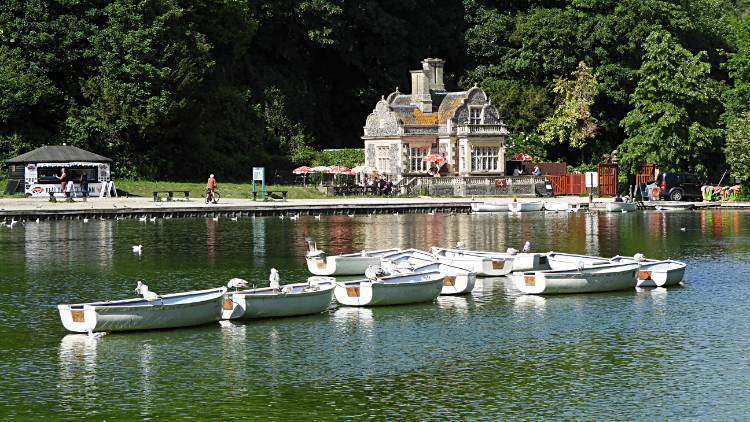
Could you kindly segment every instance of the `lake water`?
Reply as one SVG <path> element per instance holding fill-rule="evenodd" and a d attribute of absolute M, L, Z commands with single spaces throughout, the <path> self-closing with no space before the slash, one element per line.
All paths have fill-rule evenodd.
<path fill-rule="evenodd" d="M 296 221 L 276 218 L 164 219 L 146 223 L 136 221 L 59 221 L 0 227 L 0 419 L 34 419 L 142 420 L 156 419 L 239 420 L 477 420 L 745 420 L 750 412 L 750 281 L 750 212 L 706 210 L 682 212 L 641 212 L 622 214 L 425 215 L 325 216 L 320 220 L 305 216 Z M 470 249 L 501 250 L 531 242 L 533 252 L 557 251 L 605 256 L 643 254 L 650 258 L 673 258 L 688 263 L 684 285 L 676 288 L 551 297 L 523 296 L 504 277 L 480 279 L 471 295 L 439 298 L 436 303 L 378 308 L 332 307 L 327 314 L 236 323 L 218 323 L 192 328 L 106 335 L 98 340 L 64 331 L 55 305 L 132 297 L 138 279 L 160 294 L 224 285 L 233 276 L 266 286 L 270 267 L 278 268 L 283 283 L 304 281 L 308 275 L 303 256 L 307 246 L 302 234 L 314 236 L 319 248 L 334 254 L 392 247 L 451 246 L 463 239 Z M 144 245 L 141 256 L 131 252 L 136 244 Z"/>

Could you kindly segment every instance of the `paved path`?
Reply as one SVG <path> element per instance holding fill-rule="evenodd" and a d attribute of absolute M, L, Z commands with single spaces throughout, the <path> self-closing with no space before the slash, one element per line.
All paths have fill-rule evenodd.
<path fill-rule="evenodd" d="M 127 218 L 139 215 L 173 214 L 175 216 L 194 216 L 211 214 L 244 215 L 253 214 L 264 215 L 284 213 L 321 213 L 332 214 L 374 212 L 390 212 L 402 210 L 404 212 L 425 212 L 429 209 L 440 212 L 461 211 L 468 211 L 473 198 L 413 197 L 409 198 L 359 197 L 332 197 L 316 199 L 290 199 L 285 202 L 280 200 L 264 201 L 254 201 L 250 199 L 222 198 L 219 204 L 205 204 L 203 200 L 155 202 L 150 198 L 134 198 L 130 197 L 108 198 L 93 197 L 84 202 L 81 198 L 76 198 L 74 203 L 61 202 L 53 203 L 46 198 L 0 198 L 0 220 L 18 216 L 25 218 L 80 218 L 87 215 L 114 218 L 117 214 Z M 558 202 L 581 203 L 584 207 L 588 206 L 588 197 L 566 196 L 551 198 L 518 198 L 518 202 L 546 200 Z M 695 203 L 699 206 L 713 206 L 750 208 L 750 202 L 735 202 L 733 203 Z M 489 203 L 503 203 L 512 202 L 513 198 L 477 197 L 473 201 Z M 611 202 L 612 198 L 594 198 L 592 208 L 603 209 L 606 202 Z"/>

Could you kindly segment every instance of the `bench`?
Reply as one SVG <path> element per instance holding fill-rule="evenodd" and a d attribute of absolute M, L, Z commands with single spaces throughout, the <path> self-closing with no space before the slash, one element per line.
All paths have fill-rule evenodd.
<path fill-rule="evenodd" d="M 173 197 L 173 192 L 183 192 L 185 197 L 185 200 L 189 200 L 189 190 L 162 190 L 158 191 L 152 191 L 153 195 L 153 200 L 156 201 L 159 193 L 168 193 L 167 201 L 172 201 Z"/>
<path fill-rule="evenodd" d="M 282 196 L 282 201 L 287 201 L 287 192 L 289 191 L 284 190 L 282 191 L 265 191 L 266 194 L 268 199 L 270 199 L 272 194 L 276 193 L 277 194 L 281 194 Z M 258 192 L 253 190 L 252 194 L 253 198 L 253 201 L 256 201 Z"/>

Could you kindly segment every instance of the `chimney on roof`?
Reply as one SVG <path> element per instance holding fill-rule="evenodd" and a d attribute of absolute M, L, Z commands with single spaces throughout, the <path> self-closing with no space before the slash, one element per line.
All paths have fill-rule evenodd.
<path fill-rule="evenodd" d="M 444 92 L 445 90 L 443 79 L 443 68 L 445 61 L 438 58 L 428 58 L 422 61 L 423 67 L 427 75 L 429 82 L 429 89 L 436 92 Z"/>
<path fill-rule="evenodd" d="M 423 114 L 432 114 L 432 101 L 429 88 L 429 82 L 427 74 L 425 70 L 412 70 L 411 72 L 412 83 L 411 104 L 415 105 Z"/>

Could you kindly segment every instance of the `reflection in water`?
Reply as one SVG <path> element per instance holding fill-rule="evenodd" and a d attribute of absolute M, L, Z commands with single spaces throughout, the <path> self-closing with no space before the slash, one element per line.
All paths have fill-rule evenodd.
<path fill-rule="evenodd" d="M 79 265 L 82 258 L 87 266 L 96 266 L 106 270 L 111 267 L 114 254 L 114 242 L 113 229 L 114 221 L 93 220 L 87 223 L 77 220 L 63 220 L 55 222 L 29 222 L 24 227 L 25 232 L 24 243 L 25 261 L 27 270 L 31 272 L 45 271 L 54 268 L 62 271 Z"/>
<path fill-rule="evenodd" d="M 216 252 L 217 240 L 216 231 L 218 222 L 213 220 L 212 218 L 206 218 L 207 248 L 207 262 L 208 266 L 212 268 L 215 267 L 216 261 Z"/>
<path fill-rule="evenodd" d="M 447 296 L 441 296 L 436 299 L 436 303 L 442 308 L 451 310 L 456 312 L 456 314 L 465 317 L 467 312 L 469 308 L 469 302 L 472 301 L 471 296 L 459 296 L 455 295 Z"/>
<path fill-rule="evenodd" d="M 247 346 L 248 341 L 247 336 L 247 325 L 244 323 L 238 323 L 225 320 L 219 321 L 221 327 L 222 347 L 223 358 L 220 360 L 224 368 L 223 373 L 237 394 L 243 394 L 247 392 L 245 380 L 248 371 L 247 364 L 248 355 Z"/>
<path fill-rule="evenodd" d="M 81 400 L 92 406 L 96 403 L 98 396 L 96 385 L 97 378 L 96 371 L 97 343 L 99 339 L 83 334 L 68 334 L 61 340 L 59 350 L 60 379 L 59 383 L 61 395 L 60 400 L 64 409 L 71 409 L 80 405 Z"/>
<path fill-rule="evenodd" d="M 252 246 L 253 250 L 253 254 L 256 258 L 256 264 L 260 265 L 265 267 L 265 257 L 267 256 L 266 243 L 266 226 L 267 218 L 260 218 L 253 216 L 252 219 L 252 232 L 253 242 Z"/>
<path fill-rule="evenodd" d="M 533 309 L 542 314 L 545 310 L 546 300 L 544 297 L 536 295 L 521 295 L 515 298 L 514 304 L 516 311 L 522 313 L 528 310 Z"/>
<path fill-rule="evenodd" d="M 153 356 L 152 345 L 147 342 L 143 344 L 143 348 L 140 353 L 139 365 L 141 369 L 140 385 L 141 387 L 141 399 L 139 402 L 141 412 L 144 416 L 151 413 L 153 410 L 153 401 L 152 394 L 154 378 L 155 378 L 154 369 L 152 365 Z"/>
<path fill-rule="evenodd" d="M 595 256 L 599 256 L 599 219 L 597 214 L 586 215 L 585 224 L 585 254 Z M 614 214 L 613 212 L 608 214 Z"/>

